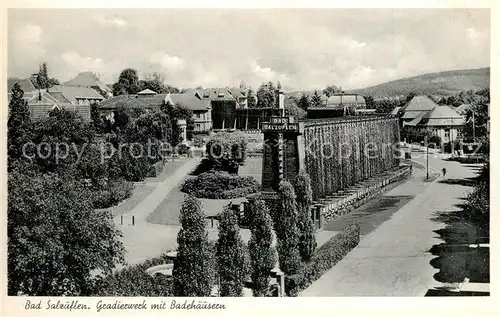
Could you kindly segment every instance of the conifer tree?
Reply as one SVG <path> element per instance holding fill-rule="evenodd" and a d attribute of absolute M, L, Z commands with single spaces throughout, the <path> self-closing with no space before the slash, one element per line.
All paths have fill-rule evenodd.
<path fill-rule="evenodd" d="M 310 259 L 315 250 L 317 245 L 314 234 L 314 225 L 310 215 L 310 207 L 312 203 L 312 196 L 311 181 L 309 176 L 305 170 L 301 170 L 298 175 L 295 182 L 295 190 L 297 195 L 298 223 L 298 229 L 300 234 L 299 241 L 299 250 L 302 260 L 306 261 Z"/>
<path fill-rule="evenodd" d="M 209 296 L 211 292 L 211 285 L 212 277 L 210 269 L 208 234 L 205 228 L 205 216 L 200 202 L 194 196 L 187 196 L 181 207 L 180 214 L 180 222 L 182 227 L 178 234 L 177 241 L 178 242 L 177 259 L 173 272 L 174 290 L 175 296 L 195 296 L 200 297 Z"/>
<path fill-rule="evenodd" d="M 240 236 L 240 229 L 238 225 L 238 219 L 236 214 L 227 205 L 222 212 L 218 228 L 219 230 L 218 239 L 216 247 L 216 254 L 220 285 L 220 295 L 224 297 L 240 297 L 243 293 L 244 272 L 245 260 L 243 246 L 243 242 Z"/>
<path fill-rule="evenodd" d="M 276 263 L 276 250 L 272 244 L 273 236 L 272 228 L 273 224 L 267 207 L 262 200 L 253 199 L 249 201 L 249 208 L 252 212 L 251 237 L 249 243 L 249 247 L 252 269 L 251 278 L 254 285 L 253 294 L 254 296 L 259 297 L 265 296 L 269 286 L 270 278 L 269 271 L 275 267 Z"/>
<path fill-rule="evenodd" d="M 278 191 L 278 197 L 279 203 L 276 218 L 280 220 L 275 223 L 275 229 L 278 241 L 278 252 L 280 269 L 287 274 L 293 274 L 297 272 L 300 266 L 300 256 L 298 247 L 299 241 L 299 232 L 297 226 L 297 206 L 295 193 L 292 185 L 287 181 L 285 180 L 280 183 Z"/>

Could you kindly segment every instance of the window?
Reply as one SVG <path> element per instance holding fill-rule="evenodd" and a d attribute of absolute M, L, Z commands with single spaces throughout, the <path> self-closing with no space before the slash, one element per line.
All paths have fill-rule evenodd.
<path fill-rule="evenodd" d="M 201 118 L 201 114 L 200 113 L 196 113 L 196 118 L 199 119 Z"/>
<path fill-rule="evenodd" d="M 195 129 L 198 131 L 202 130 L 201 129 L 201 124 L 197 123 L 195 125 Z"/>
<path fill-rule="evenodd" d="M 445 139 L 449 139 L 450 137 L 450 130 L 445 130 Z"/>

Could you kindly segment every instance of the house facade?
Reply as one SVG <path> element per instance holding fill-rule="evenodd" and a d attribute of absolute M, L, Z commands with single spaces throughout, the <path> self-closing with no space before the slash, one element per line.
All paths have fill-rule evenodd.
<path fill-rule="evenodd" d="M 426 129 L 439 136 L 443 143 L 453 142 L 454 141 L 462 138 L 462 131 L 465 124 L 464 117 L 459 114 L 453 109 L 446 105 L 437 105 L 436 103 L 426 96 L 415 96 L 412 100 L 400 109 L 400 113 L 403 113 L 402 118 L 403 127 L 407 127 L 407 129 L 416 131 Z"/>
<path fill-rule="evenodd" d="M 29 107 L 32 120 L 37 120 L 48 117 L 51 111 L 55 109 L 64 109 L 70 111 L 74 111 L 83 118 L 84 122 L 90 122 L 90 108 L 92 104 L 96 104 L 105 99 L 93 89 L 84 87 L 73 87 L 57 85 L 47 89 L 36 89 L 29 79 L 8 79 L 8 96 L 9 102 L 11 97 L 11 90 L 15 83 L 18 83 L 24 92 L 23 98 L 27 103 Z"/>
<path fill-rule="evenodd" d="M 188 92 L 180 94 L 160 94 L 148 89 L 133 95 L 123 95 L 115 96 L 104 101 L 99 104 L 98 111 L 109 119 L 113 121 L 114 112 L 117 108 L 122 106 L 129 109 L 141 109 L 148 111 L 158 109 L 164 104 L 168 103 L 186 108 L 192 111 L 194 124 L 194 131 L 203 132 L 212 130 L 212 119 L 211 106 L 209 101 L 201 99 L 199 96 L 192 92 Z"/>

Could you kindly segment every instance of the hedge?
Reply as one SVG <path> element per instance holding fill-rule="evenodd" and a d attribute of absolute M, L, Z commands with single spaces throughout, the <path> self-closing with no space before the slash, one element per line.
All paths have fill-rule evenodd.
<path fill-rule="evenodd" d="M 186 180 L 182 186 L 180 191 L 193 195 L 198 198 L 219 199 L 230 199 L 242 197 L 257 192 L 260 187 L 259 183 L 252 177 L 242 177 L 222 172 L 205 172 L 193 178 Z"/>
<path fill-rule="evenodd" d="M 317 280 L 347 255 L 353 248 L 357 246 L 360 240 L 360 227 L 356 224 L 347 225 L 343 230 L 317 249 L 309 261 L 304 265 L 299 273 L 285 277 L 285 290 L 288 296 L 297 296 L 298 293 L 310 286 L 313 282 Z"/>
<path fill-rule="evenodd" d="M 104 188 L 98 190 L 92 191 L 92 201 L 94 208 L 106 208 L 111 207 L 130 197 L 132 194 L 134 188 L 133 184 L 122 179 L 109 181 Z"/>
<path fill-rule="evenodd" d="M 147 269 L 154 266 L 173 262 L 165 257 L 165 253 L 158 257 L 146 260 L 147 261 L 123 269 L 109 276 L 103 278 L 96 283 L 95 296 L 137 296 L 156 297 L 173 296 L 172 281 L 160 274 L 156 274 L 154 278 L 145 272 Z"/>
<path fill-rule="evenodd" d="M 155 177 L 159 176 L 162 172 L 164 167 L 164 162 L 162 161 L 158 161 L 150 166 L 149 168 L 147 177 Z"/>

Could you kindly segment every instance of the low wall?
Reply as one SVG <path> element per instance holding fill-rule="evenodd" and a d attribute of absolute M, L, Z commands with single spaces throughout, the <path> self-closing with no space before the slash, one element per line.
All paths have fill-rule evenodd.
<path fill-rule="evenodd" d="M 344 215 L 385 191 L 397 185 L 399 181 L 409 178 L 411 174 L 411 166 L 402 166 L 392 170 L 387 171 L 347 189 L 325 199 L 323 199 L 315 203 L 314 207 L 317 214 L 319 208 L 319 213 L 321 216 L 321 222 L 317 227 L 321 227 L 325 224 L 331 222 L 340 216 Z"/>

